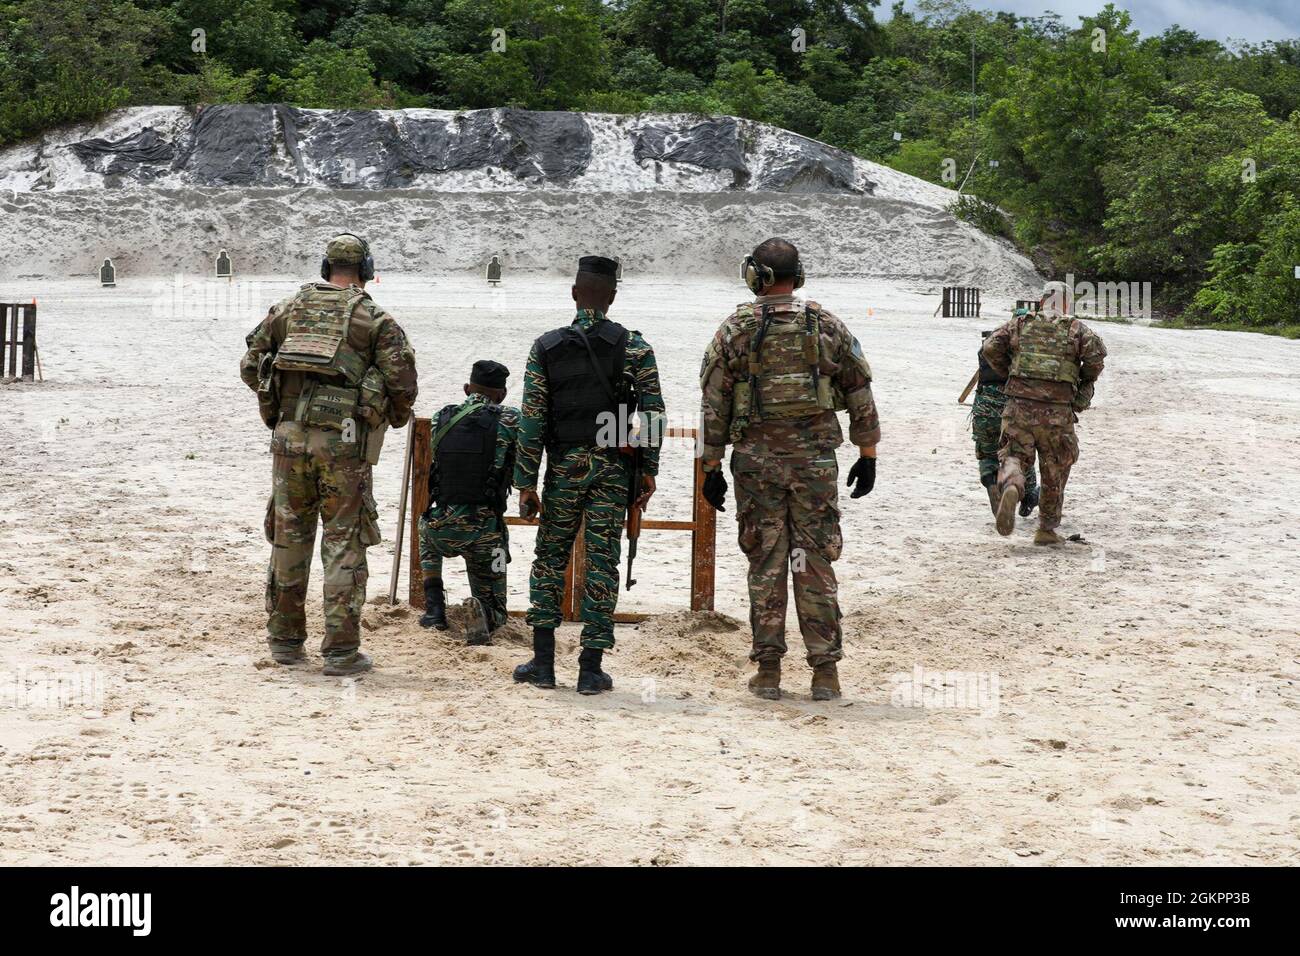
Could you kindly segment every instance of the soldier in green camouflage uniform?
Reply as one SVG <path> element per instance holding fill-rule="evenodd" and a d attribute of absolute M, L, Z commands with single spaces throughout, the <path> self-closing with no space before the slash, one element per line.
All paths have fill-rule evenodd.
<path fill-rule="evenodd" d="M 996 512 L 998 532 L 1005 536 L 1014 531 L 1016 508 L 1026 491 L 1026 472 L 1037 459 L 1041 470 L 1039 525 L 1033 540 L 1037 545 L 1057 545 L 1066 540 L 1055 531 L 1061 522 L 1064 488 L 1080 453 L 1074 427 L 1078 413 L 1090 407 L 1096 380 L 1103 371 L 1106 348 L 1100 337 L 1070 313 L 1066 284 L 1048 282 L 1038 312 L 1014 317 L 987 338 L 980 352 L 996 374 L 1007 376 L 1005 407 L 999 451 L 999 504 Z"/>
<path fill-rule="evenodd" d="M 503 514 L 514 471 L 519 411 L 503 405 L 509 369 L 496 361 L 481 360 L 474 363 L 464 402 L 445 406 L 434 420 L 434 445 L 429 480 L 429 508 L 419 521 L 419 546 L 426 610 L 419 624 L 446 630 L 443 558 L 464 558 L 471 591 L 466 618 L 466 639 L 469 644 L 488 644 L 489 635 L 507 621 L 508 531 Z"/>
<path fill-rule="evenodd" d="M 273 490 L 264 527 L 273 548 L 267 579 L 268 643 L 275 661 L 289 665 L 305 659 L 306 622 L 304 608 L 317 523 L 324 523 L 321 552 L 324 573 L 325 634 L 321 647 L 326 674 L 347 675 L 370 669 L 370 658 L 360 651 L 360 620 L 368 575 L 366 548 L 381 540 L 370 476 L 387 428 L 405 425 L 418 391 L 414 355 L 399 324 L 370 299 L 363 286 L 374 274 L 368 244 L 352 234 L 341 234 L 328 242 L 321 281 L 306 284 L 293 296 L 276 304 L 246 340 L 248 349 L 241 362 L 241 379 L 257 392 L 263 420 L 272 428 Z"/>
<path fill-rule="evenodd" d="M 1004 389 L 1007 379 L 996 375 L 981 353 L 978 357 L 978 384 L 973 403 L 971 415 L 972 434 L 974 439 L 981 483 L 987 490 L 991 510 L 996 513 L 999 497 L 997 486 L 998 463 L 998 446 L 1001 434 L 1002 416 L 1006 403 Z M 1039 495 L 1035 471 L 1032 464 L 1025 475 L 1025 495 L 1020 504 L 1020 515 L 1027 518 L 1037 506 Z M 1027 310 L 1017 309 L 1013 315 L 1027 315 Z M 984 338 L 992 333 L 984 332 Z"/>
<path fill-rule="evenodd" d="M 750 658 L 759 665 L 749 690 L 764 699 L 780 699 L 780 660 L 787 650 L 784 635 L 788 596 L 787 579 L 792 574 L 797 616 L 813 675 L 812 698 L 825 701 L 840 695 L 836 662 L 842 658 L 841 618 L 833 563 L 841 553 L 836 450 L 844 439 L 835 410 L 848 409 L 851 440 L 860 450 L 848 477 L 854 499 L 869 492 L 874 484 L 879 421 L 872 394 L 870 370 L 858 341 L 840 320 L 813 301 L 803 302 L 793 294 L 804 282 L 797 249 L 784 239 L 769 239 L 742 264 L 742 276 L 758 298 L 742 304 L 723 322 L 706 352 L 701 373 L 705 497 L 721 511 L 727 486 L 719 467 L 727 444 L 732 444 L 731 470 L 735 480 L 739 545 L 749 560 L 750 615 L 753 640 Z"/>
<path fill-rule="evenodd" d="M 639 332 L 627 330 L 605 316 L 615 296 L 617 263 L 601 256 L 582 257 L 572 293 L 579 310 L 571 326 L 549 332 L 534 343 L 527 363 L 514 480 L 523 517 L 542 513 L 530 579 L 530 607 L 527 618 L 534 631 L 534 658 L 515 669 L 514 680 L 554 688 L 554 629 L 560 624 L 565 572 L 579 525 L 585 521 L 586 576 L 581 608 L 583 625 L 577 690 L 590 695 L 612 688 L 612 679 L 600 669 L 604 650 L 614 647 L 614 613 L 618 598 L 621 538 L 628 501 L 632 456 L 626 453 L 630 433 L 637 422 L 636 407 L 630 407 L 624 384 L 634 384 L 639 407 L 643 484 L 636 506 L 643 508 L 655 489 L 664 406 L 654 354 Z M 536 488 L 544 448 L 548 460 L 540 502 Z"/>

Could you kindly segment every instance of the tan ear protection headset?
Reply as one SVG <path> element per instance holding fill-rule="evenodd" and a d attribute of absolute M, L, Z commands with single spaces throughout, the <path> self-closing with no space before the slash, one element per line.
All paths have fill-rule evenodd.
<path fill-rule="evenodd" d="M 741 264 L 740 273 L 741 277 L 751 291 L 756 295 L 761 295 L 777 281 L 773 270 L 768 266 L 757 261 L 752 254 L 746 256 Z M 794 288 L 799 289 L 804 285 L 805 277 L 801 259 L 796 268 L 794 279 Z"/>
<path fill-rule="evenodd" d="M 358 274 L 360 279 L 365 282 L 373 280 L 375 274 L 374 269 L 374 260 L 370 252 L 370 247 L 365 239 L 350 232 L 338 233 L 334 238 L 341 236 L 350 236 L 358 240 L 363 248 L 363 259 L 359 266 Z M 320 273 L 322 279 L 329 281 L 331 274 L 330 262 L 327 257 L 323 257 L 321 262 Z"/>

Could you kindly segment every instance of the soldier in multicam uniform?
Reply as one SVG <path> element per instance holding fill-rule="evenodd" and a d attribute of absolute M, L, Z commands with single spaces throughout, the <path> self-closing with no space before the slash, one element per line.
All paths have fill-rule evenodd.
<path fill-rule="evenodd" d="M 527 362 L 514 482 L 520 493 L 520 514 L 526 518 L 541 514 L 531 577 L 528 622 L 533 628 L 534 658 L 515 669 L 514 680 L 553 689 L 555 629 L 560 623 L 565 571 L 580 523 L 585 522 L 586 576 L 581 608 L 582 629 L 577 690 L 586 695 L 612 689 L 612 678 L 601 670 L 603 651 L 614 646 L 614 613 L 618 598 L 620 546 L 632 472 L 627 433 L 638 408 L 630 405 L 627 386 L 633 386 L 640 414 L 643 483 L 635 505 L 643 509 L 655 490 L 664 407 L 654 352 L 637 331 L 630 331 L 605 316 L 616 294 L 617 264 L 606 257 L 582 257 L 571 293 L 579 311 L 571 325 L 545 334 L 534 343 Z M 544 448 L 547 466 L 540 502 L 536 488 Z"/>
<path fill-rule="evenodd" d="M 375 268 L 366 241 L 345 233 L 330 240 L 321 267 L 322 281 L 305 284 L 295 295 L 275 305 L 246 340 L 248 349 L 241 362 L 241 379 L 258 393 L 260 413 L 272 431 L 273 489 L 264 527 L 273 548 L 267 579 L 268 642 L 273 659 L 285 665 L 303 661 L 306 626 L 304 607 L 318 519 L 325 525 L 320 549 L 324 572 L 325 634 L 321 648 L 327 676 L 357 674 L 373 666 L 369 656 L 360 651 L 360 619 L 368 575 L 366 548 L 381 540 L 370 472 L 378 459 L 386 428 L 405 425 L 418 391 L 414 355 L 400 326 L 363 291 Z"/>
<path fill-rule="evenodd" d="M 792 572 L 797 616 L 813 675 L 812 699 L 829 700 L 841 695 L 836 664 L 842 657 L 842 635 L 833 562 L 841 555 L 842 539 L 839 518 L 837 449 L 843 438 L 836 410 L 849 410 L 851 440 L 860 450 L 847 478 L 856 499 L 874 487 L 879 421 L 872 393 L 870 369 L 857 340 L 840 320 L 813 301 L 803 302 L 793 294 L 804 282 L 797 249 L 786 240 L 772 238 L 758 246 L 742 265 L 742 276 L 757 298 L 739 306 L 717 331 L 705 355 L 701 375 L 705 497 L 721 511 L 728 485 L 719 468 L 728 442 L 734 445 L 730 466 L 735 480 L 740 548 L 747 555 L 753 641 L 750 657 L 759 667 L 747 686 L 759 698 L 780 698 L 780 661 L 786 650 L 787 568 Z"/>
<path fill-rule="evenodd" d="M 978 356 L 978 382 L 971 413 L 971 422 L 981 485 L 986 488 L 992 513 L 996 514 L 1000 497 L 998 489 L 998 447 L 1001 434 L 1002 416 L 1006 403 L 1005 393 L 1006 377 L 997 375 L 980 352 Z M 1038 505 L 1039 494 L 1035 468 L 1031 465 L 1025 475 L 1025 493 L 1019 508 L 1020 517 L 1028 517 Z M 1013 312 L 1014 316 L 1027 315 L 1029 310 L 1018 309 Z M 986 340 L 992 333 L 987 331 L 982 334 Z"/>
<path fill-rule="evenodd" d="M 1101 375 L 1107 353 L 1102 339 L 1069 312 L 1066 285 L 1057 281 L 1046 283 L 1038 312 L 1015 317 L 991 334 L 980 352 L 996 374 L 1008 376 L 1000 446 L 999 501 L 996 513 L 998 533 L 1008 536 L 1014 530 L 1017 505 L 1026 491 L 1026 472 L 1038 457 L 1041 476 L 1039 524 L 1033 543 L 1052 546 L 1065 541 L 1055 530 L 1060 525 L 1064 490 L 1073 464 L 1080 454 L 1074 427 L 1078 413 L 1090 407 L 1096 379 Z"/>
<path fill-rule="evenodd" d="M 506 566 L 509 561 L 508 531 L 503 515 L 514 471 L 519 410 L 503 406 L 509 372 L 502 363 L 481 359 L 473 364 L 464 402 L 445 406 L 434 420 L 429 485 L 429 508 L 419 521 L 419 546 L 426 610 L 419 623 L 424 627 L 447 628 L 442 570 L 444 558 L 464 557 L 471 591 L 467 604 L 466 641 L 470 644 L 487 644 L 490 634 L 506 622 Z"/>

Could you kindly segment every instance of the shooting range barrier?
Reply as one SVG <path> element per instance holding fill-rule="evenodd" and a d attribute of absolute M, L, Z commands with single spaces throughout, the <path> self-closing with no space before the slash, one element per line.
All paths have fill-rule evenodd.
<path fill-rule="evenodd" d="M 0 303 L 0 376 L 8 380 L 17 380 L 19 376 L 19 354 L 21 348 L 21 379 L 33 382 L 38 362 L 36 339 L 37 306 L 34 299 L 31 303 L 21 304 Z"/>
<path fill-rule="evenodd" d="M 943 287 L 942 294 L 941 311 L 943 317 L 979 317 L 981 305 L 981 289 L 974 287 Z"/>
<path fill-rule="evenodd" d="M 691 611 L 713 610 L 715 591 L 716 512 L 705 500 L 702 493 L 704 475 L 701 458 L 695 456 L 692 519 L 688 521 L 642 518 L 641 531 L 690 531 L 692 536 Z M 413 436 L 413 454 L 409 490 L 410 501 L 408 567 L 409 586 L 408 601 L 414 607 L 424 609 L 422 580 L 419 569 L 419 518 L 428 507 L 428 483 L 432 460 L 431 447 L 432 427 L 430 418 L 416 418 L 412 420 Z M 564 621 L 579 621 L 585 578 L 585 553 L 583 530 L 580 525 L 567 569 L 561 609 Z M 665 438 L 697 440 L 697 430 L 693 428 L 667 428 Z M 615 622 L 633 623 L 645 620 L 649 615 L 631 612 L 616 612 Z M 507 515 L 505 519 L 508 525 L 537 525 L 538 521 Z M 524 610 L 510 610 L 511 616 L 523 616 Z M 663 501 L 663 492 L 659 491 L 654 500 Z M 626 541 L 621 555 L 626 560 Z"/>

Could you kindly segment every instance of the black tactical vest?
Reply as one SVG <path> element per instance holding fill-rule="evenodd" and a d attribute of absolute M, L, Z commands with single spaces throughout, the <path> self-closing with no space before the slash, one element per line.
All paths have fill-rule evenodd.
<path fill-rule="evenodd" d="M 500 405 L 485 404 L 456 423 L 442 438 L 435 451 L 438 472 L 437 505 L 497 505 L 499 491 L 493 486 L 492 479 Z M 459 406 L 447 406 L 439 414 L 434 427 L 437 432 L 457 412 Z"/>
<path fill-rule="evenodd" d="M 617 422 L 628 331 L 617 323 L 605 319 L 585 333 L 592 349 L 590 354 L 574 326 L 558 329 L 541 336 L 537 341 L 539 355 L 545 371 L 549 396 L 547 448 L 562 452 L 576 446 L 595 446 L 604 413 L 615 416 L 612 421 Z M 597 366 L 604 372 L 605 385 L 595 370 Z"/>
<path fill-rule="evenodd" d="M 986 360 L 981 351 L 978 353 L 979 377 L 979 382 L 981 385 L 988 384 L 992 384 L 1001 386 L 1006 384 L 1007 378 L 1005 375 L 999 375 Z"/>

